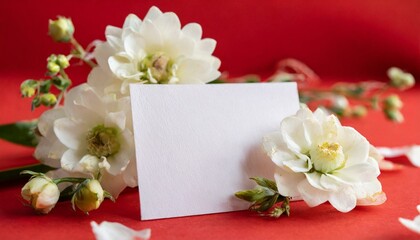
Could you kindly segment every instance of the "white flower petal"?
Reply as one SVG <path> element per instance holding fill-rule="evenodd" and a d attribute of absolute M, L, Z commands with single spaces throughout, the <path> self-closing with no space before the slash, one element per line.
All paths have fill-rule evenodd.
<path fill-rule="evenodd" d="M 149 20 L 149 21 L 153 21 L 155 20 L 162 15 L 162 13 L 159 8 L 158 8 L 154 6 L 152 6 L 149 10 L 144 19 L 144 21 Z"/>
<path fill-rule="evenodd" d="M 403 218 L 399 218 L 400 223 L 404 225 L 405 227 L 414 232 L 418 234 L 420 234 L 420 224 L 418 224 L 411 220 Z"/>
<path fill-rule="evenodd" d="M 363 163 L 361 164 L 353 165 L 349 167 L 346 167 L 335 173 L 333 174 L 336 176 L 344 180 L 344 181 L 353 183 L 371 181 L 375 179 L 376 179 L 379 174 L 379 168 L 377 165 L 375 166 L 368 163 Z"/>
<path fill-rule="evenodd" d="M 123 29 L 128 28 L 132 28 L 130 29 L 136 30 L 140 29 L 142 22 L 135 14 L 129 14 L 126 18 L 123 25 Z"/>
<path fill-rule="evenodd" d="M 292 116 L 293 117 L 288 117 L 283 120 L 281 124 L 281 129 L 284 140 L 289 148 L 290 149 L 297 153 L 307 153 L 310 149 L 312 144 L 305 131 L 304 125 L 302 120 L 296 117 Z"/>
<path fill-rule="evenodd" d="M 105 221 L 98 225 L 96 222 L 92 221 L 91 224 L 92 230 L 95 236 L 96 240 L 116 240 L 114 239 L 123 240 L 146 240 L 150 238 L 151 234 L 151 229 L 145 229 L 140 231 L 136 231 L 123 225 L 119 223 L 113 222 L 109 222 Z"/>
<path fill-rule="evenodd" d="M 213 39 L 209 39 L 207 38 L 200 41 L 197 46 L 201 54 L 209 55 L 213 53 L 216 47 L 217 42 Z"/>
<path fill-rule="evenodd" d="M 310 173 L 305 173 L 306 178 L 309 184 L 318 189 L 325 190 L 323 186 L 322 186 L 320 182 L 321 178 L 321 174 L 317 172 L 314 172 Z"/>
<path fill-rule="evenodd" d="M 68 149 L 63 155 L 61 159 L 61 168 L 67 171 L 72 172 L 77 168 L 79 162 L 84 156 L 84 154 L 71 149 Z"/>
<path fill-rule="evenodd" d="M 99 67 L 100 68 L 108 74 L 110 74 L 112 73 L 110 67 L 109 69 L 108 59 L 117 52 L 108 42 L 104 42 L 97 45 L 94 50 L 93 55 L 94 55 Z M 121 44 L 122 46 L 122 42 L 121 40 Z"/>
<path fill-rule="evenodd" d="M 347 157 L 346 162 L 346 166 L 350 166 L 361 163 L 365 162 L 369 155 L 370 144 L 367 140 L 354 129 L 350 127 L 342 127 L 339 137 L 339 142 L 341 146 L 342 146 Z"/>
<path fill-rule="evenodd" d="M 412 146 L 406 154 L 408 158 L 413 165 L 417 167 L 420 167 L 420 146 L 414 145 L 416 146 Z"/>
<path fill-rule="evenodd" d="M 281 169 L 277 168 L 275 173 L 274 176 L 279 193 L 284 196 L 289 196 L 293 198 L 301 197 L 300 196 L 300 194 L 297 188 L 297 186 L 300 182 L 304 180 L 305 178 L 304 174 L 298 174 L 291 172 L 285 171 Z"/>
<path fill-rule="evenodd" d="M 61 142 L 69 148 L 72 149 L 77 149 L 81 147 L 81 146 L 85 146 L 85 139 L 88 129 L 85 128 L 83 124 L 73 122 L 73 121 L 67 118 L 63 118 L 56 120 L 54 123 L 54 131 L 57 137 L 60 141 Z"/>
<path fill-rule="evenodd" d="M 196 23 L 190 23 L 186 25 L 182 28 L 182 33 L 191 38 L 194 40 L 198 41 L 201 39 L 202 35 L 202 30 L 201 25 L 200 25 Z"/>
<path fill-rule="evenodd" d="M 37 127 L 38 127 L 38 131 L 42 134 L 41 135 L 45 136 L 51 131 L 53 131 L 53 122 L 57 119 L 61 118 L 65 116 L 65 112 L 63 108 L 61 107 L 57 107 L 59 108 L 54 108 L 46 111 L 40 116 Z"/>
<path fill-rule="evenodd" d="M 356 197 L 355 193 L 351 187 L 347 187 L 339 191 L 335 192 L 331 192 L 328 200 L 334 208 L 341 212 L 348 212 L 355 208 L 357 200 Z"/>
<path fill-rule="evenodd" d="M 55 168 L 59 168 L 61 165 L 60 160 L 62 156 L 67 149 L 67 147 L 60 142 L 57 138 L 54 133 L 51 134 L 55 136 L 49 137 L 51 136 L 43 137 L 41 138 L 35 150 L 35 151 L 34 155 L 36 159 L 40 160 L 41 163 Z"/>
<path fill-rule="evenodd" d="M 105 116 L 105 121 L 104 123 L 105 127 L 117 127 L 120 129 L 125 129 L 126 120 L 126 116 L 124 112 L 120 111 L 121 112 L 116 112 L 108 113 L 106 117 Z"/>
<path fill-rule="evenodd" d="M 202 84 L 213 80 L 215 79 L 202 79 L 203 75 L 207 74 L 211 68 L 211 64 L 209 62 L 199 59 L 185 59 L 179 63 L 177 74 L 180 80 L 180 83 L 187 84 Z"/>
<path fill-rule="evenodd" d="M 325 190 L 332 191 L 338 191 L 342 188 L 350 185 L 342 181 L 334 176 L 330 174 L 323 174 L 320 176 L 320 180 L 319 183 Z"/>
<path fill-rule="evenodd" d="M 145 46 L 144 39 L 138 34 L 133 34 L 135 33 L 131 34 L 130 34 L 124 38 L 124 48 L 128 55 L 133 59 L 142 59 L 147 55 L 144 51 Z"/>
<path fill-rule="evenodd" d="M 303 172 L 301 173 L 308 172 L 312 167 L 312 166 L 307 159 L 295 159 L 293 160 L 283 161 L 284 166 L 286 166 L 295 172 Z"/>
<path fill-rule="evenodd" d="M 329 196 L 327 191 L 325 191 L 315 188 L 310 184 L 309 185 L 308 181 L 302 180 L 297 186 L 297 188 L 303 199 L 308 206 L 313 207 L 317 206 L 327 201 Z"/>
<path fill-rule="evenodd" d="M 118 198 L 119 194 L 128 186 L 125 182 L 122 174 L 117 175 L 113 175 L 107 172 L 108 171 L 103 171 L 102 174 L 101 184 L 104 190 L 105 190 L 111 194 L 114 198 Z"/>

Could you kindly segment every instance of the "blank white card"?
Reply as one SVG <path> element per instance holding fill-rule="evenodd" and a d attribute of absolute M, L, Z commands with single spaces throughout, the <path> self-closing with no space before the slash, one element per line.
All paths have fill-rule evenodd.
<path fill-rule="evenodd" d="M 226 212 L 246 209 L 249 204 L 234 197 L 236 191 L 251 188 L 255 185 L 249 178 L 255 176 L 261 176 L 273 179 L 274 165 L 262 150 L 262 138 L 267 134 L 278 129 L 283 118 L 295 114 L 299 107 L 297 88 L 296 83 L 259 83 L 255 84 L 174 85 L 140 85 L 132 84 L 130 87 L 140 196 L 141 218 L 143 220 Z"/>

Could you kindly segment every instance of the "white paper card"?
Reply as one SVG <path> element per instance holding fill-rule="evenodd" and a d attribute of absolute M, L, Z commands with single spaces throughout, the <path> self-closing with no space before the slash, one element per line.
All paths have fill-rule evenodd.
<path fill-rule="evenodd" d="M 261 145 L 263 136 L 278 129 L 283 118 L 295 114 L 299 107 L 296 83 L 261 83 L 257 84 L 174 85 L 130 85 L 139 184 L 141 215 L 142 220 L 165 218 L 224 212 L 247 209 L 249 204 L 234 197 L 236 191 L 251 188 L 255 185 L 248 177 L 259 176 L 273 178 L 274 166 L 271 161 L 262 151 Z"/>

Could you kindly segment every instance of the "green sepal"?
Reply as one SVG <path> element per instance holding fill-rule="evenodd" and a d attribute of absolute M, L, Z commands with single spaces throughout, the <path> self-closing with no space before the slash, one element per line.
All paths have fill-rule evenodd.
<path fill-rule="evenodd" d="M 24 121 L 8 124 L 0 125 L 0 138 L 13 143 L 26 146 L 34 147 L 38 144 L 38 140 L 35 133 L 38 121 L 36 119 L 32 121 Z"/>
<path fill-rule="evenodd" d="M 265 178 L 257 177 L 252 177 L 251 180 L 253 180 L 260 186 L 268 188 L 276 192 L 278 191 L 276 184 L 274 181 Z"/>
<path fill-rule="evenodd" d="M 239 191 L 235 193 L 235 196 L 240 199 L 250 202 L 254 202 L 266 196 L 266 192 L 264 189 L 260 188 L 255 188 L 255 189 Z"/>

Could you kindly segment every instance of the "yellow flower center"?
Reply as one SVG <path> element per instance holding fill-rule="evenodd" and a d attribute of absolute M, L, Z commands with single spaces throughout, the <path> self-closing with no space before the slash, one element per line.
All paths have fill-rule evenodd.
<path fill-rule="evenodd" d="M 345 156 L 341 145 L 337 143 L 324 142 L 311 149 L 309 154 L 314 165 L 315 170 L 324 173 L 329 173 L 335 170 L 343 167 L 345 163 Z"/>
<path fill-rule="evenodd" d="M 173 62 L 169 57 L 162 53 L 156 53 L 147 56 L 139 65 L 139 71 L 143 73 L 140 80 L 144 80 L 148 83 L 157 83 L 161 84 L 172 83 L 178 82 L 176 76 L 175 77 L 176 66 Z"/>
<path fill-rule="evenodd" d="M 118 152 L 120 148 L 120 144 L 118 140 L 118 133 L 117 129 L 109 127 L 105 127 L 104 125 L 98 125 L 89 131 L 86 138 L 87 142 L 87 152 L 92 155 L 99 157 L 97 158 L 103 157 L 107 157 L 113 155 Z"/>

